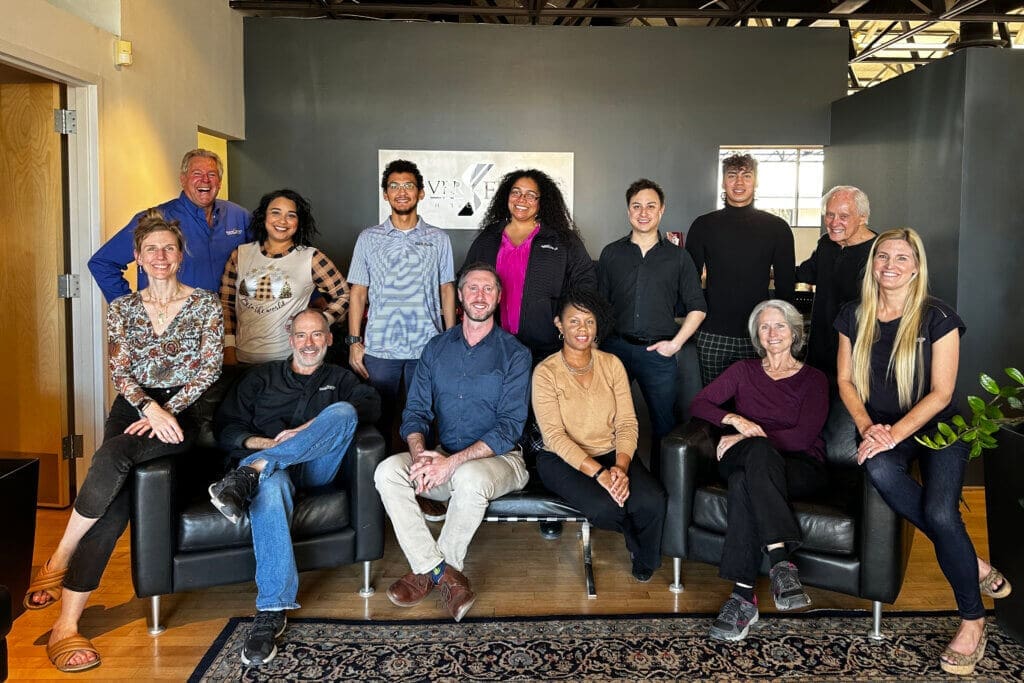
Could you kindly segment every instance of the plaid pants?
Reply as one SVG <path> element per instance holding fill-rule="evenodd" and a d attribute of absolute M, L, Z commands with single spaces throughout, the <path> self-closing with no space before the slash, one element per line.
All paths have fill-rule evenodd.
<path fill-rule="evenodd" d="M 699 331 L 696 342 L 703 386 L 706 386 L 732 364 L 739 360 L 759 357 L 748 337 L 732 337 Z"/>

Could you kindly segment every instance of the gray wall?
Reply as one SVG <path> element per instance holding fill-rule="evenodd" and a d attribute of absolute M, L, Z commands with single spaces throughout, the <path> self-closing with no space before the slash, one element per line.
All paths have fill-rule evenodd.
<path fill-rule="evenodd" d="M 633 180 L 644 175 L 659 180 L 668 193 L 665 229 L 687 229 L 694 216 L 715 209 L 717 148 L 722 144 L 757 145 L 825 144 L 828 134 L 829 103 L 845 93 L 846 32 L 841 30 L 653 29 L 530 27 L 247 19 L 245 23 L 246 141 L 229 144 L 232 199 L 252 207 L 264 191 L 291 185 L 312 200 L 323 234 L 318 244 L 346 270 L 358 230 L 377 222 L 377 148 L 560 151 L 575 152 L 575 216 L 595 259 L 603 245 L 626 232 L 624 189 Z M 476 231 L 451 231 L 457 267 Z"/>
<path fill-rule="evenodd" d="M 1002 368 L 1024 366 L 1024 320 L 1020 314 L 1021 254 L 1024 250 L 1024 215 L 1021 210 L 1021 162 L 1024 152 L 1024 55 L 1014 50 L 969 49 L 833 104 L 831 146 L 826 150 L 825 185 L 854 184 L 867 191 L 872 203 L 872 227 L 877 231 L 907 225 L 921 232 L 928 252 L 932 292 L 955 307 L 969 328 L 962 342 L 958 389 L 965 411 L 967 394 L 983 394 L 976 380 L 981 371 L 1007 381 Z M 968 484 L 981 484 L 980 467 L 975 463 L 968 474 Z"/>

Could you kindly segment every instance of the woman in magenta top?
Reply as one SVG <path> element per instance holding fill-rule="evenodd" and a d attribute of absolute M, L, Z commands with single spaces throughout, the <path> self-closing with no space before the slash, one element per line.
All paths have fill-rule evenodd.
<path fill-rule="evenodd" d="M 534 365 L 562 347 L 551 320 L 558 315 L 557 304 L 563 294 L 574 288 L 596 289 L 597 284 L 593 261 L 585 248 L 557 184 L 544 172 L 534 169 L 512 171 L 504 176 L 484 217 L 481 231 L 470 247 L 463 266 L 481 261 L 494 266 L 502 282 L 503 293 L 498 312 L 501 326 L 513 334 L 532 351 Z"/>
<path fill-rule="evenodd" d="M 824 465 L 824 443 L 820 434 L 828 412 L 828 383 L 824 373 L 795 359 L 804 341 L 802 316 L 791 304 L 781 300 L 768 300 L 757 305 L 747 320 L 752 343 L 762 358 L 743 360 L 732 365 L 695 397 L 691 408 L 693 416 L 736 431 L 722 436 L 716 448 L 719 472 L 728 485 L 727 528 L 719 575 L 735 584 L 709 635 L 722 640 L 742 640 L 759 617 L 754 587 L 763 552 L 768 554 L 772 595 L 779 611 L 800 609 L 811 604 L 789 555 L 801 542 L 801 532 L 789 504 L 789 497 L 805 496 L 823 488 L 828 481 Z M 731 400 L 733 413 L 721 407 Z"/>

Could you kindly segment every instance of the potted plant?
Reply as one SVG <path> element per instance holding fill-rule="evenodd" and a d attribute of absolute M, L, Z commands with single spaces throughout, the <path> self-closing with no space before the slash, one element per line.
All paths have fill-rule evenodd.
<path fill-rule="evenodd" d="M 971 444 L 970 458 L 978 457 L 984 450 L 992 450 L 985 457 L 984 470 L 986 506 L 990 560 L 1016 586 L 1010 596 L 995 601 L 996 618 L 1001 628 L 1019 642 L 1024 643 L 1024 545 L 1020 540 L 1024 522 L 1024 432 L 1020 429 L 1024 419 L 1021 396 L 1024 391 L 1024 375 L 1017 368 L 1006 368 L 1005 373 L 1016 385 L 1001 386 L 986 373 L 979 376 L 979 384 L 992 397 L 987 401 L 977 396 L 967 397 L 971 413 L 969 421 L 960 415 L 953 416 L 951 423 L 940 423 L 936 435 L 914 437 L 928 448 L 939 449 L 959 441 Z"/>

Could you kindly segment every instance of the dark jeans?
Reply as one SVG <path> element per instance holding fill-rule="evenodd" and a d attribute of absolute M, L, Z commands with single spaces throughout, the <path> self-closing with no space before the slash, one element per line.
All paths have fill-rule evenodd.
<path fill-rule="evenodd" d="M 156 438 L 123 434 L 124 429 L 140 418 L 138 411 L 119 395 L 114 401 L 104 427 L 104 441 L 95 453 L 86 477 L 80 489 L 74 508 L 82 517 L 98 520 L 82 538 L 70 561 L 63 586 L 75 592 L 88 592 L 96 589 L 118 539 L 125 529 L 129 518 L 131 489 L 126 484 L 134 467 L 149 460 L 186 451 L 194 441 L 196 432 L 189 409 L 176 417 L 186 437 L 181 444 L 166 444 Z M 162 405 L 179 389 L 149 389 L 147 394 Z"/>
<path fill-rule="evenodd" d="M 388 453 L 392 452 L 391 444 L 395 430 L 395 419 L 400 427 L 402 419 L 399 402 L 404 375 L 404 385 L 407 393 L 419 359 L 381 359 L 365 353 L 363 361 L 369 375 L 369 382 L 377 391 L 381 398 L 381 416 L 377 425 L 380 432 L 384 435 Z"/>
<path fill-rule="evenodd" d="M 827 473 L 821 461 L 803 453 L 780 453 L 765 437 L 753 437 L 742 440 L 729 449 L 719 463 L 719 472 L 728 485 L 727 528 L 719 574 L 723 579 L 754 586 L 761 562 L 762 552 L 767 545 L 784 542 L 789 552 L 799 546 L 802 540 L 800 529 L 789 504 L 790 497 L 809 496 L 827 485 Z"/>
<path fill-rule="evenodd" d="M 953 589 L 961 619 L 977 619 L 985 615 L 980 593 L 977 556 L 960 514 L 959 503 L 970 446 L 960 441 L 946 448 L 935 451 L 920 445 L 909 437 L 890 451 L 883 452 L 864 462 L 869 478 L 889 506 L 923 532 L 933 543 L 939 565 Z M 908 472 L 914 459 L 919 459 L 922 483 L 918 483 Z"/>
<path fill-rule="evenodd" d="M 674 410 L 677 392 L 677 362 L 675 357 L 665 357 L 655 351 L 647 351 L 646 346 L 632 344 L 614 334 L 602 343 L 601 349 L 617 356 L 624 366 L 630 380 L 636 380 L 646 403 L 651 422 L 651 432 L 650 473 L 660 479 L 661 449 L 661 440 L 674 428 L 676 421 Z"/>
<path fill-rule="evenodd" d="M 666 514 L 666 495 L 662 486 L 635 457 L 628 470 L 630 494 L 623 507 L 619 507 L 604 488 L 596 481 L 570 466 L 560 457 L 548 451 L 538 451 L 537 456 L 537 472 L 545 486 L 582 512 L 595 527 L 623 533 L 628 550 L 638 563 L 649 569 L 657 569 L 661 564 L 662 531 Z M 615 465 L 615 452 L 594 457 L 604 467 Z"/>

